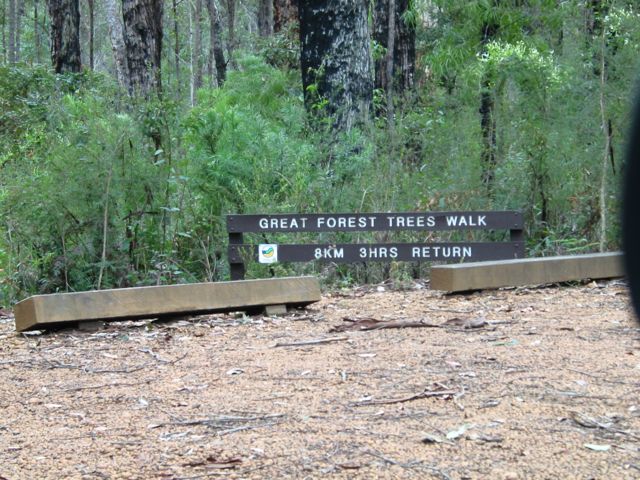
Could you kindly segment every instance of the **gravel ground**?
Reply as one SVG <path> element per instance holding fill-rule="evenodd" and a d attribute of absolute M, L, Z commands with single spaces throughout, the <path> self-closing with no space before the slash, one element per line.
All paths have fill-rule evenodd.
<path fill-rule="evenodd" d="M 149 479 L 254 478 L 585 479 L 640 478 L 640 331 L 630 311 L 627 288 L 621 281 L 585 285 L 491 291 L 462 295 L 444 295 L 418 283 L 401 290 L 383 285 L 325 294 L 321 302 L 281 317 L 247 317 L 242 314 L 203 316 L 162 321 L 114 322 L 97 331 L 66 330 L 25 335 L 15 333 L 10 313 L 0 319 L 0 479 Z"/>

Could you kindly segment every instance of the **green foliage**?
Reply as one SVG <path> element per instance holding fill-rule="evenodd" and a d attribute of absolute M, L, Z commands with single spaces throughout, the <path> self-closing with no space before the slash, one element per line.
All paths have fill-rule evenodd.
<path fill-rule="evenodd" d="M 369 125 L 338 135 L 331 131 L 332 120 L 326 117 L 325 99 L 314 97 L 314 86 L 307 92 L 314 115 L 306 113 L 298 68 L 298 49 L 293 30 L 262 41 L 250 54 L 249 35 L 238 29 L 237 69 L 230 70 L 224 88 L 202 88 L 193 107 L 178 95 L 187 91 L 167 56 L 164 71 L 172 98 L 131 101 L 108 76 L 88 73 L 58 76 L 41 67 L 0 67 L 0 304 L 8 304 L 33 293 L 164 283 L 227 279 L 225 213 L 519 209 L 525 213 L 529 255 L 590 251 L 599 245 L 600 187 L 604 179 L 605 206 L 608 219 L 606 244 L 618 246 L 618 187 L 632 87 L 640 65 L 640 11 L 632 3 L 614 0 L 600 17 L 601 31 L 585 28 L 586 3 L 576 0 L 497 1 L 493 0 L 414 0 L 402 19 L 417 26 L 419 55 L 416 89 L 395 101 L 393 126 L 388 123 L 384 92 L 374 92 L 375 111 L 382 112 Z M 249 277 L 309 272 L 320 274 L 324 281 L 340 285 L 392 278 L 402 281 L 425 273 L 425 265 L 396 264 L 340 265 L 325 264 L 264 266 L 251 264 Z M 424 241 L 484 238 L 475 234 L 381 232 L 353 234 L 247 235 L 251 242 Z M 495 132 L 495 163 L 492 185 L 483 184 L 483 135 L 479 111 L 481 95 L 491 98 L 491 119 Z M 604 164 L 605 132 L 611 129 L 614 162 Z M 185 18 L 179 17 L 182 36 L 186 30 Z M 384 56 L 384 49 L 374 45 L 374 54 Z"/>

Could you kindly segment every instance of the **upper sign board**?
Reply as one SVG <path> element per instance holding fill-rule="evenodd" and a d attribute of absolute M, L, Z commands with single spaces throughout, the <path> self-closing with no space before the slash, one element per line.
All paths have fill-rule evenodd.
<path fill-rule="evenodd" d="M 515 211 L 485 211 L 483 212 L 439 212 L 385 213 L 317 214 L 238 215 L 227 215 L 227 229 L 229 233 L 238 232 L 329 232 L 411 230 L 426 231 L 483 229 L 487 230 L 496 229 L 518 230 L 523 228 L 522 213 Z"/>

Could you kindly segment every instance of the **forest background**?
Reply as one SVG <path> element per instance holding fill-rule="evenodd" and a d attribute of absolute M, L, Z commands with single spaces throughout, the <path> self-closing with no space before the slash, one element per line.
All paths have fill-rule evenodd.
<path fill-rule="evenodd" d="M 225 213 L 424 211 L 435 210 L 522 210 L 526 220 L 527 254 L 533 256 L 619 248 L 619 188 L 632 99 L 640 64 L 640 4 L 614 0 L 108 0 L 0 0 L 0 305 L 8 306 L 30 294 L 227 279 Z M 248 277 L 313 272 L 336 284 L 423 276 L 429 265 L 397 264 L 250 266 Z M 395 241 L 425 241 L 454 238 L 471 239 L 474 234 L 394 233 Z M 388 242 L 391 234 L 360 234 L 359 241 Z M 276 243 L 283 237 L 273 235 L 258 240 Z M 327 242 L 346 239 L 323 234 Z"/>

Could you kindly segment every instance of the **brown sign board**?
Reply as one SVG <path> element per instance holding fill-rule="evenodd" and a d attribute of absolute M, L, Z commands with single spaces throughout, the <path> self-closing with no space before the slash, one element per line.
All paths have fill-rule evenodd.
<path fill-rule="evenodd" d="M 375 244 L 321 244 L 231 245 L 229 249 L 229 263 L 242 263 L 247 260 L 257 261 L 261 258 L 260 249 L 267 251 L 279 262 L 300 262 L 319 261 L 339 263 L 348 263 L 378 261 L 446 261 L 450 262 L 495 260 L 508 258 L 515 259 L 524 257 L 524 242 L 452 242 L 448 243 L 397 243 Z"/>
<path fill-rule="evenodd" d="M 244 278 L 246 262 L 257 260 L 262 263 L 322 261 L 326 262 L 347 263 L 377 261 L 446 261 L 459 263 L 465 261 L 480 261 L 523 258 L 525 254 L 523 232 L 523 218 L 520 211 L 453 211 L 447 212 L 361 213 L 272 214 L 227 215 L 227 229 L 229 236 L 228 256 L 231 278 L 235 280 Z M 286 244 L 263 243 L 259 245 L 249 245 L 244 242 L 244 233 L 260 234 L 264 241 L 268 242 L 268 233 L 410 231 L 447 231 L 452 230 L 510 230 L 510 242 L 407 243 L 367 244 Z"/>
<path fill-rule="evenodd" d="M 521 211 L 477 211 L 475 212 L 421 212 L 399 213 L 358 213 L 326 214 L 285 214 L 263 215 L 227 215 L 227 231 L 231 233 L 310 232 L 395 231 L 399 230 L 430 231 L 484 229 L 489 230 L 520 230 L 524 227 Z"/>

